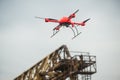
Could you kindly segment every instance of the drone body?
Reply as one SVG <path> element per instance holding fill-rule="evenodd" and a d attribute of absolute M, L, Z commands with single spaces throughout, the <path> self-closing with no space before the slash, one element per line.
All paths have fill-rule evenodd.
<path fill-rule="evenodd" d="M 53 30 L 53 35 L 51 36 L 52 38 L 55 34 L 59 32 L 59 31 L 62 26 L 69 27 L 71 30 L 72 28 L 73 34 L 74 32 L 74 37 L 72 38 L 74 38 L 80 34 L 82 32 L 79 33 L 76 27 L 77 26 L 85 26 L 85 24 L 89 19 L 90 21 L 90 18 L 85 20 L 81 22 L 74 22 L 70 19 L 75 18 L 76 15 L 75 14 L 80 10 L 77 10 L 69 16 L 67 17 L 63 17 L 60 19 L 59 20 L 51 18 L 47 18 L 35 17 L 37 18 L 44 19 L 46 23 L 47 22 L 51 22 L 58 23 L 58 27 L 57 25 Z M 75 34 L 75 31 L 73 29 L 75 26 L 76 32 Z M 76 33 L 77 33 L 77 34 L 76 35 Z"/>

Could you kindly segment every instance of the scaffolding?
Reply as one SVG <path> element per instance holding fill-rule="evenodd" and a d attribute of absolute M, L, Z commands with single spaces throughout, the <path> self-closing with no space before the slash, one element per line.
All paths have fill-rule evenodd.
<path fill-rule="evenodd" d="M 66 45 L 63 45 L 57 49 L 53 52 L 47 56 L 42 60 L 20 75 L 13 80 L 91 80 L 91 75 L 97 72 L 96 67 L 96 56 L 88 55 L 83 55 L 83 54 L 71 56 L 69 51 Z"/>

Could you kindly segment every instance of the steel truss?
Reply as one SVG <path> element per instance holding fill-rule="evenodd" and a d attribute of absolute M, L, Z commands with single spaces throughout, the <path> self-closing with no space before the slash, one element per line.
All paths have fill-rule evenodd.
<path fill-rule="evenodd" d="M 70 54 L 70 53 L 66 45 L 63 45 L 57 49 L 53 52 L 47 56 L 42 60 L 20 75 L 13 80 L 91 80 L 91 75 L 95 73 L 96 73 L 97 69 L 96 71 L 96 56 L 84 55 L 76 55 L 72 57 Z"/>

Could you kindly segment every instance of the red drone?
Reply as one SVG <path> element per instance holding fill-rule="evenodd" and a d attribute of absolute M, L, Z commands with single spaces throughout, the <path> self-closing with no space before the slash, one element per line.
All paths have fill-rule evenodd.
<path fill-rule="evenodd" d="M 51 18 L 47 18 L 35 17 L 37 18 L 46 20 L 44 21 L 47 22 L 52 22 L 59 23 L 58 26 L 56 26 L 53 30 L 53 35 L 50 37 L 52 37 L 59 32 L 60 28 L 63 26 L 67 27 L 68 29 L 68 27 L 73 31 L 74 35 L 74 37 L 72 39 L 79 35 L 81 32 L 78 32 L 78 29 L 75 27 L 78 26 L 85 26 L 85 24 L 89 19 L 90 21 L 90 18 L 85 20 L 81 22 L 74 22 L 70 20 L 73 18 L 75 18 L 75 14 L 79 11 L 79 9 L 77 10 L 69 16 L 67 17 L 63 17 L 59 20 Z M 75 28 L 76 30 L 76 34 L 75 32 L 73 28 Z"/>

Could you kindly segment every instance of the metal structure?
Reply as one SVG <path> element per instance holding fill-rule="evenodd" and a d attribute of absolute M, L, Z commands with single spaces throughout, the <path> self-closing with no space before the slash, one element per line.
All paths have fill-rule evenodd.
<path fill-rule="evenodd" d="M 70 53 L 67 47 L 65 46 L 67 45 L 63 45 L 57 49 L 42 60 L 20 75 L 13 80 L 91 80 L 91 75 L 95 73 L 96 73 L 96 56 L 86 55 L 76 55 L 72 57 L 70 54 Z"/>

